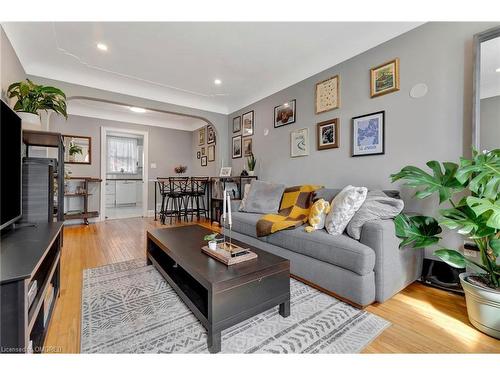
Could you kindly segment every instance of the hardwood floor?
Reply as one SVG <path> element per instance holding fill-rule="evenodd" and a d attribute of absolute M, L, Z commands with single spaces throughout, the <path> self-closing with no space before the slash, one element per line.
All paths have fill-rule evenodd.
<path fill-rule="evenodd" d="M 500 341 L 483 334 L 473 328 L 468 321 L 463 297 L 414 283 L 385 303 L 368 306 L 366 310 L 380 316 L 391 322 L 392 326 L 386 330 L 363 351 L 366 353 L 500 353 Z M 64 228 L 64 246 L 61 261 L 61 293 L 52 318 L 45 344 L 49 352 L 79 353 L 82 273 L 84 269 L 141 257 L 145 255 L 145 230 L 162 226 L 151 219 L 133 218 L 135 219 L 112 220 L 86 226 L 69 226 Z M 206 222 L 199 224 L 210 227 Z"/>

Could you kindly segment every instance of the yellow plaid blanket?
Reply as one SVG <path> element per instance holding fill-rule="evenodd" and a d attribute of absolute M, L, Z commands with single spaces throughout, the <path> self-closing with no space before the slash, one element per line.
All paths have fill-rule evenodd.
<path fill-rule="evenodd" d="M 260 237 L 268 235 L 284 229 L 295 228 L 304 224 L 308 219 L 310 208 L 312 204 L 312 193 L 316 190 L 320 188 L 320 186 L 310 185 L 302 185 L 287 188 L 284 192 L 280 206 L 280 211 L 276 214 L 267 214 L 263 216 L 258 220 L 256 229 L 258 237 Z"/>

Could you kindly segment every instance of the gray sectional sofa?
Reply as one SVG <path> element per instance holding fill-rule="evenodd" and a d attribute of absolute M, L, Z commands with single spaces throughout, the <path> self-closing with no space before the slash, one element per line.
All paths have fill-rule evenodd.
<path fill-rule="evenodd" d="M 238 212 L 239 200 L 232 203 L 232 237 L 248 244 L 290 260 L 292 274 L 299 277 L 357 305 L 365 306 L 375 302 L 384 302 L 421 276 L 423 254 L 421 250 L 398 248 L 400 240 L 396 237 L 393 220 L 377 220 L 363 224 L 360 241 L 353 239 L 346 234 L 332 236 L 322 229 L 308 234 L 303 226 L 292 230 L 285 230 L 260 238 L 256 234 L 256 224 L 262 214 Z M 314 199 L 324 198 L 330 202 L 340 189 L 320 189 Z M 392 191 L 386 191 L 386 195 L 393 196 L 399 193 Z"/>

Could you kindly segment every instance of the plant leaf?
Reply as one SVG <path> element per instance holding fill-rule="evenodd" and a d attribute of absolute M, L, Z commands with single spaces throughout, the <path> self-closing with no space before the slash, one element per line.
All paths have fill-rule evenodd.
<path fill-rule="evenodd" d="M 459 165 L 449 162 L 443 163 L 444 173 L 438 161 L 428 161 L 427 166 L 433 171 L 433 175 L 430 174 L 415 166 L 405 166 L 398 174 L 391 174 L 392 182 L 402 179 L 406 180 L 406 185 L 422 189 L 416 192 L 415 196 L 421 199 L 425 198 L 438 191 L 440 204 L 442 203 L 450 198 L 455 193 L 464 189 L 466 187 L 456 179 L 455 175 Z"/>
<path fill-rule="evenodd" d="M 461 158 L 461 164 L 456 174 L 456 179 L 463 184 L 467 183 L 469 180 L 469 189 L 481 197 L 483 196 L 490 199 L 496 199 L 500 191 L 500 149 L 496 149 L 486 153 L 486 154 L 474 151 L 472 160 Z"/>
<path fill-rule="evenodd" d="M 399 248 L 410 246 L 414 248 L 423 248 L 437 243 L 441 238 L 436 235 L 442 232 L 442 230 L 437 221 L 433 217 L 419 216 L 414 216 L 410 217 L 404 214 L 400 214 L 394 219 L 397 237 L 403 239 L 399 246 Z"/>
<path fill-rule="evenodd" d="M 491 214 L 487 220 L 486 225 L 492 228 L 500 229 L 500 199 L 494 202 L 486 198 L 481 198 L 469 196 L 466 200 L 467 204 L 474 212 L 477 216 L 481 215 L 485 213 Z"/>
<path fill-rule="evenodd" d="M 491 241 L 490 239 L 489 245 L 493 252 L 496 258 L 499 258 L 500 256 L 500 239 L 492 239 Z"/>
<path fill-rule="evenodd" d="M 465 268 L 465 264 L 466 260 L 464 256 L 459 252 L 455 250 L 447 249 L 441 249 L 434 252 L 434 255 L 438 257 L 446 263 L 451 266 L 455 268 Z"/>

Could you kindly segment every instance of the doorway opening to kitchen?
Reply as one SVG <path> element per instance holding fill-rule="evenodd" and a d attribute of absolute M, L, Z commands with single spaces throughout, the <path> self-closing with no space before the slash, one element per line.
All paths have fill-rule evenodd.
<path fill-rule="evenodd" d="M 101 198 L 101 212 L 105 220 L 147 216 L 147 207 L 148 197 L 147 192 L 148 170 L 147 166 L 148 144 L 148 133 L 136 130 L 101 127 L 101 151 L 103 156 L 101 160 L 101 176 L 104 187 Z"/>

